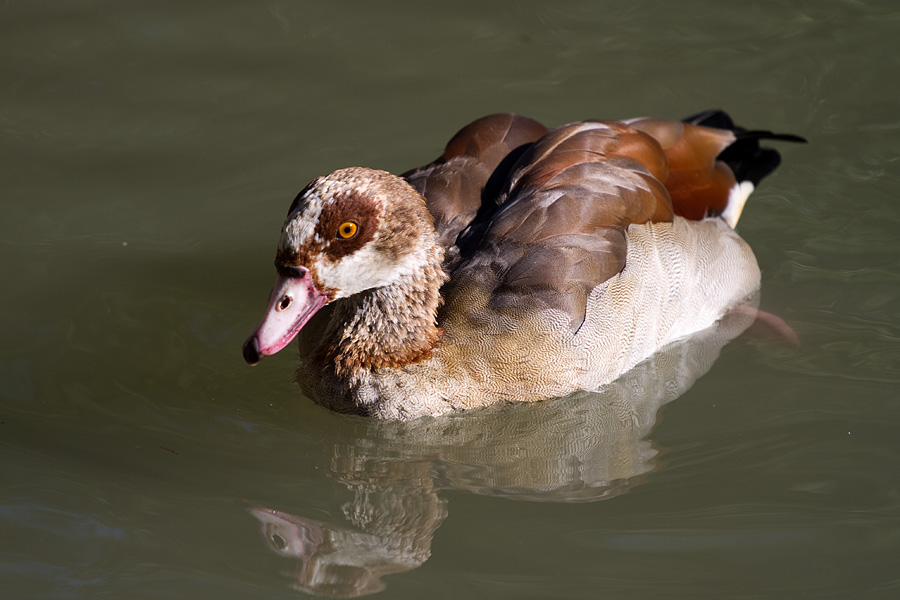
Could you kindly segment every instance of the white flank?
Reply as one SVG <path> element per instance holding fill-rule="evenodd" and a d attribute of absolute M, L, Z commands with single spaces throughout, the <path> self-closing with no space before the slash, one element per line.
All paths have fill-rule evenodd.
<path fill-rule="evenodd" d="M 754 189 L 754 185 L 749 181 L 738 182 L 730 191 L 727 205 L 721 216 L 732 229 L 735 228 L 748 198 Z"/>

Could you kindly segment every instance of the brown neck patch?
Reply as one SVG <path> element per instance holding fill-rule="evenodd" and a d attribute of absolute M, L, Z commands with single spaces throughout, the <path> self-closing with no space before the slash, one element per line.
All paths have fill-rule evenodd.
<path fill-rule="evenodd" d="M 430 358 L 443 333 L 436 324 L 437 310 L 441 303 L 440 287 L 448 278 L 440 266 L 444 251 L 435 245 L 429 253 L 429 262 L 420 273 L 389 286 L 370 290 L 340 301 L 336 306 L 325 335 L 325 341 L 318 350 L 316 360 L 323 368 L 333 368 L 337 376 L 346 377 L 361 371 L 371 371 L 384 368 L 400 368 Z"/>

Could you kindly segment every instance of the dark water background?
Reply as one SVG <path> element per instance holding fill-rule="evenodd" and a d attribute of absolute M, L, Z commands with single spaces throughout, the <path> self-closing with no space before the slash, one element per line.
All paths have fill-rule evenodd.
<path fill-rule="evenodd" d="M 307 591 L 347 595 L 383 591 L 384 598 L 895 598 L 900 591 L 900 76 L 900 11 L 895 2 L 461 2 L 457 3 L 4 1 L 0 13 L 0 597 L 11 598 L 293 598 Z M 300 395 L 291 381 L 295 352 L 285 352 L 250 370 L 240 358 L 240 344 L 257 322 L 275 274 L 271 266 L 279 226 L 292 197 L 310 178 L 347 165 L 402 171 L 432 159 L 460 126 L 490 111 L 517 111 L 554 125 L 584 118 L 679 117 L 719 106 L 744 124 L 805 135 L 808 146 L 783 146 L 784 165 L 752 198 L 738 229 L 754 248 L 763 271 L 762 307 L 784 318 L 800 335 L 801 347 L 739 339 L 724 347 L 711 371 L 694 383 L 722 345 L 678 348 L 604 395 L 410 425 L 376 424 L 328 413 Z M 671 390 L 658 386 L 669 359 L 698 367 Z"/>

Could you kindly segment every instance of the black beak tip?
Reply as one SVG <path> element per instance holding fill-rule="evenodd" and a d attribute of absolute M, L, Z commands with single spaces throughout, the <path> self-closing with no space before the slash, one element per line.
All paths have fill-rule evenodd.
<path fill-rule="evenodd" d="M 250 365 L 255 365 L 260 362 L 261 358 L 258 339 L 256 335 L 253 335 L 246 340 L 243 346 L 243 356 L 245 361 Z"/>

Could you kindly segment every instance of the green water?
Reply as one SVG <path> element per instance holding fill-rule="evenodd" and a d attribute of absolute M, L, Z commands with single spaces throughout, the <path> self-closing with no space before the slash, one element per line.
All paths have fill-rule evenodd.
<path fill-rule="evenodd" d="M 7 2 L 0 6 L 0 332 L 0 597 L 12 598 L 295 598 L 307 593 L 381 593 L 384 598 L 895 598 L 900 591 L 900 149 L 900 10 L 891 2 L 535 2 L 393 3 L 223 2 Z M 799 347 L 744 338 L 703 351 L 716 361 L 673 389 L 660 389 L 654 363 L 604 395 L 410 425 L 382 424 L 331 414 L 301 396 L 291 380 L 296 354 L 288 350 L 252 369 L 241 360 L 240 344 L 258 322 L 274 277 L 272 259 L 281 222 L 293 196 L 309 179 L 340 167 L 358 164 L 400 172 L 433 159 L 458 127 L 485 113 L 514 110 L 554 125 L 585 118 L 682 117 L 709 108 L 725 108 L 742 124 L 804 135 L 808 146 L 782 146 L 784 165 L 753 197 L 739 225 L 763 267 L 762 308 L 784 318 L 802 339 Z"/>

